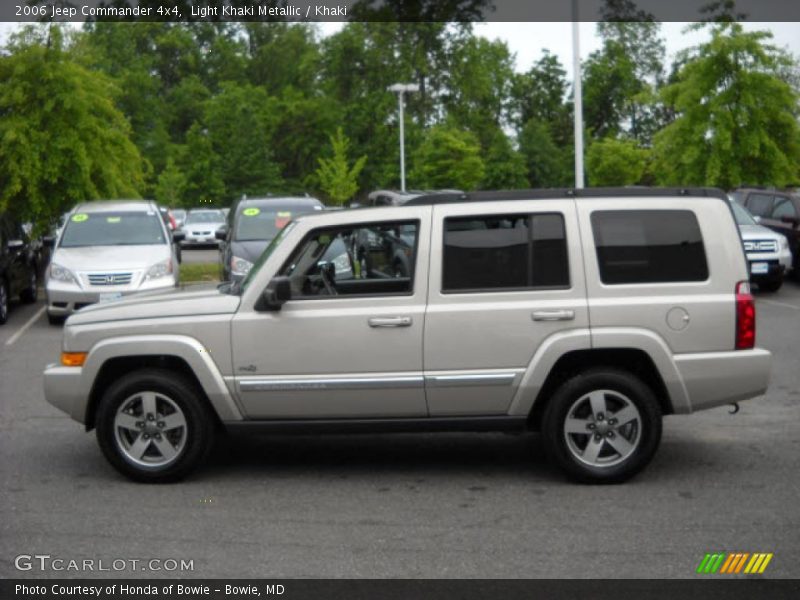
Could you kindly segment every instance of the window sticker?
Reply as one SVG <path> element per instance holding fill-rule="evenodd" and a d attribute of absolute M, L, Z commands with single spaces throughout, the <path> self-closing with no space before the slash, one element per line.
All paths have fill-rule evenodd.
<path fill-rule="evenodd" d="M 292 212 L 278 212 L 275 221 L 275 225 L 278 229 L 282 229 L 291 219 Z"/>
<path fill-rule="evenodd" d="M 244 209 L 242 215 L 250 217 L 255 216 L 259 214 L 260 213 L 260 209 L 255 207 L 250 207 L 252 208 L 248 208 Z"/>
<path fill-rule="evenodd" d="M 110 216 L 105 220 L 109 223 L 117 223 L 121 222 L 121 217 L 117 216 Z"/>
<path fill-rule="evenodd" d="M 86 221 L 89 217 L 88 214 L 83 213 L 79 213 L 72 216 L 71 220 L 74 222 L 78 223 Z"/>

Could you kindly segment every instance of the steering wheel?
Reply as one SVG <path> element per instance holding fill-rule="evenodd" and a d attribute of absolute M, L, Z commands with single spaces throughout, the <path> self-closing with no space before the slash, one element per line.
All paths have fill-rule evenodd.
<path fill-rule="evenodd" d="M 335 276 L 335 265 L 332 263 L 327 263 L 320 266 L 319 273 L 322 282 L 328 295 L 333 296 L 339 295 L 334 286 Z"/>

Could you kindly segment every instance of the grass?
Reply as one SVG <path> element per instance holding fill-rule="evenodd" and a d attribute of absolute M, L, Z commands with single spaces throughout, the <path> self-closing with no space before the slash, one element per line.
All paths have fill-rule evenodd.
<path fill-rule="evenodd" d="M 211 282 L 219 281 L 219 263 L 205 263 L 189 264 L 183 263 L 180 267 L 180 283 Z"/>

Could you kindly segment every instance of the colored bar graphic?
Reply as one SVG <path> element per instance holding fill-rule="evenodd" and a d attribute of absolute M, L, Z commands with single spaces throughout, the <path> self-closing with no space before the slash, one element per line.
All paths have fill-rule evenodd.
<path fill-rule="evenodd" d="M 706 553 L 695 571 L 699 574 L 739 574 L 743 572 L 745 574 L 762 574 L 773 557 L 773 553 L 740 553 Z"/>
<path fill-rule="evenodd" d="M 740 573 L 745 563 L 745 562 L 749 556 L 749 553 L 744 553 L 736 566 L 735 573 Z"/>

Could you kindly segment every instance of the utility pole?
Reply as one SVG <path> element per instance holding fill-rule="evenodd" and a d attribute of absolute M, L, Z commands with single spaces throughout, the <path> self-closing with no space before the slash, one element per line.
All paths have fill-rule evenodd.
<path fill-rule="evenodd" d="M 400 169 L 401 191 L 405 191 L 406 187 L 405 182 L 405 161 L 404 138 L 404 93 L 419 92 L 419 85 L 415 84 L 405 84 L 397 83 L 388 87 L 387 91 L 397 93 L 398 97 L 399 126 L 400 146 Z"/>

